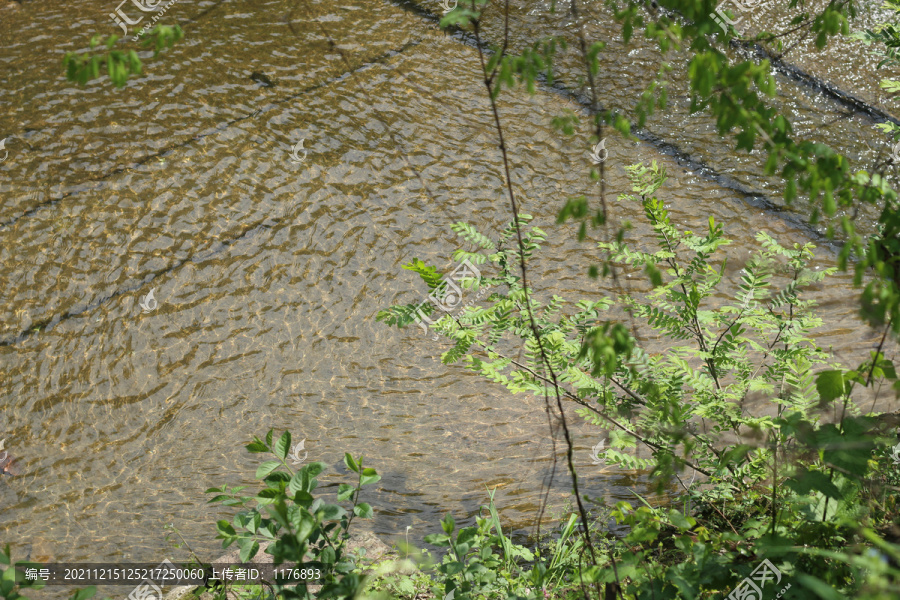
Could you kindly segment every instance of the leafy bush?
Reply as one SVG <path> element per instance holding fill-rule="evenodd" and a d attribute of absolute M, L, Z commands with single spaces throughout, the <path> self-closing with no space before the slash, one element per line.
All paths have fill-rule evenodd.
<path fill-rule="evenodd" d="M 565 594 L 564 590 L 572 585 L 572 576 L 581 560 L 582 542 L 574 533 L 577 519 L 572 514 L 549 543 L 532 549 L 515 543 L 505 534 L 491 492 L 488 504 L 482 507 L 482 515 L 475 518 L 475 525 L 458 529 L 454 519 L 449 513 L 441 522 L 443 533 L 427 535 L 424 541 L 449 550 L 437 564 L 432 564 L 428 552 L 416 551 L 419 565 L 423 570 L 408 574 L 397 574 L 389 570 L 374 581 L 368 591 L 390 590 L 392 597 L 413 599 L 424 592 L 436 597 L 463 600 L 478 598 L 495 599 L 520 598 L 541 599 Z"/>
<path fill-rule="evenodd" d="M 733 294 L 723 288 L 724 259 L 717 259 L 717 250 L 730 242 L 712 218 L 703 234 L 676 230 L 657 194 L 666 174 L 655 165 L 628 167 L 634 193 L 619 200 L 638 203 L 655 234 L 655 248 L 638 251 L 621 239 L 599 245 L 612 263 L 626 269 L 643 268 L 653 286 L 645 292 L 569 303 L 557 296 L 542 304 L 524 290 L 517 272 L 519 249 L 508 245 L 516 230 L 512 223 L 493 244 L 467 224 L 456 224 L 452 229 L 478 249 L 456 251 L 454 258 L 495 265 L 497 273 L 463 281 L 467 288 L 496 285 L 487 307 L 469 307 L 456 316 L 445 314 L 430 326 L 456 343 L 442 358 L 447 363 L 463 360 L 469 368 L 515 393 L 528 392 L 544 397 L 564 397 L 578 405 L 578 413 L 591 423 L 611 430 L 603 459 L 627 469 L 646 469 L 661 489 L 676 480 L 699 507 L 695 513 L 618 503 L 612 515 L 630 530 L 605 563 L 599 560 L 578 572 L 578 580 L 606 586 L 607 592 L 638 598 L 699 597 L 728 590 L 764 559 L 777 560 L 782 573 L 791 575 L 793 587 L 782 597 L 833 597 L 828 590 L 874 598 L 883 598 L 897 569 L 900 546 L 885 539 L 900 521 L 893 495 L 899 488 L 878 479 L 885 471 L 887 439 L 873 416 L 863 416 L 852 400 L 853 388 L 896 377 L 893 365 L 878 351 L 856 370 L 824 369 L 828 357 L 810 335 L 822 322 L 811 312 L 814 304 L 800 295 L 833 271 L 811 269 L 813 244 L 785 248 L 765 233 L 758 233 L 759 249 L 749 259 Z M 668 346 L 656 355 L 637 347 L 625 323 L 602 317 L 618 307 L 659 335 Z M 377 317 L 398 327 L 414 320 L 416 306 L 392 306 Z M 522 254 L 529 260 L 547 236 L 534 227 L 523 237 Z M 445 520 L 442 541 L 451 545 L 451 571 L 464 563 L 450 537 L 454 522 Z M 435 285 L 435 270 L 418 262 L 407 266 Z M 685 484 L 680 475 L 688 467 L 703 475 L 703 482 Z M 466 528 L 456 537 L 466 548 L 479 529 Z M 750 412 L 747 400 L 753 397 L 769 399 L 761 411 Z M 819 423 L 823 408 L 841 416 L 837 423 Z M 520 344 L 525 349 L 519 359 L 506 349 Z M 480 580 L 474 576 L 467 591 L 478 592 Z M 645 458 L 634 451 L 639 444 L 647 450 Z M 531 218 L 520 214 L 520 226 Z"/>
<path fill-rule="evenodd" d="M 252 453 L 273 453 L 277 460 L 264 461 L 257 469 L 256 476 L 265 486 L 254 496 L 237 496 L 243 488 L 211 488 L 206 492 L 218 494 L 208 502 L 241 507 L 230 523 L 224 519 L 217 522 L 218 538 L 223 539 L 223 549 L 236 542 L 240 550 L 240 561 L 249 561 L 258 553 L 260 540 L 274 541 L 265 551 L 273 556 L 274 565 L 289 563 L 299 568 L 321 567 L 324 583 L 318 594 L 318 598 L 353 598 L 363 588 L 365 577 L 355 570 L 355 565 L 346 552 L 346 541 L 350 538 L 349 529 L 354 518 L 371 518 L 373 513 L 370 504 L 359 502 L 361 487 L 378 482 L 381 478 L 374 469 L 363 467 L 362 457 L 356 459 L 345 453 L 344 462 L 348 469 L 358 476 L 355 484 L 340 484 L 336 501 L 350 504 L 347 508 L 314 497 L 313 493 L 318 485 L 317 476 L 328 466 L 320 462 L 308 463 L 296 472 L 286 463 L 291 447 L 291 435 L 286 430 L 273 445 L 273 431 L 269 430 L 264 441 L 257 438 L 245 448 Z M 289 599 L 304 599 L 313 597 L 306 584 L 276 585 L 272 591 L 274 597 Z"/>

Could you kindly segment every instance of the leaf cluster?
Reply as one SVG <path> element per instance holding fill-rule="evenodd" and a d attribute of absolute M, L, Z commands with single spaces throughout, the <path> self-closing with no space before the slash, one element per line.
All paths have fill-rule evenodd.
<path fill-rule="evenodd" d="M 353 518 L 371 519 L 373 511 L 370 505 L 359 501 L 361 487 L 379 482 L 380 477 L 374 469 L 363 466 L 362 459 L 345 454 L 344 465 L 358 477 L 354 484 L 341 483 L 338 488 L 336 501 L 349 504 L 348 508 L 313 496 L 318 484 L 317 477 L 328 467 L 322 462 L 313 462 L 294 472 L 286 462 L 291 446 L 291 435 L 286 430 L 273 444 L 273 431 L 269 430 L 264 440 L 257 438 L 245 448 L 252 453 L 272 453 L 276 459 L 263 462 L 257 467 L 256 476 L 264 486 L 253 496 L 238 496 L 244 487 L 230 489 L 226 486 L 206 490 L 215 494 L 208 502 L 241 508 L 230 521 L 220 520 L 217 524 L 218 538 L 223 539 L 223 549 L 236 542 L 240 550 L 240 561 L 247 562 L 256 555 L 263 540 L 271 542 L 265 553 L 272 554 L 275 566 L 287 563 L 300 568 L 318 567 L 322 571 L 324 582 L 317 598 L 352 598 L 363 588 L 366 578 L 355 571 L 355 565 L 345 548 Z M 276 580 L 272 593 L 275 598 L 312 598 L 307 584 L 282 584 Z"/>
<path fill-rule="evenodd" d="M 136 50 L 121 51 L 112 49 L 120 37 L 113 35 L 101 42 L 102 36 L 98 34 L 92 38 L 87 53 L 67 52 L 63 59 L 63 65 L 66 70 L 66 76 L 68 80 L 84 85 L 89 81 L 100 78 L 101 74 L 101 66 L 105 65 L 107 74 L 115 87 L 120 88 L 125 86 L 130 76 L 139 75 L 142 71 L 142 63 Z M 179 25 L 171 26 L 158 25 L 145 35 L 149 37 L 141 42 L 143 47 L 153 46 L 153 56 L 156 57 L 163 49 L 172 47 L 175 43 L 183 38 L 183 32 Z M 101 43 L 105 47 L 105 51 L 93 52 Z"/>

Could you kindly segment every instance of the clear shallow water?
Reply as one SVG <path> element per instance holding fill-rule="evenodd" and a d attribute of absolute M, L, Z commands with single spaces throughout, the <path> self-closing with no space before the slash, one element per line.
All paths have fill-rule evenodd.
<path fill-rule="evenodd" d="M 0 482 L 0 542 L 10 542 L 17 556 L 59 561 L 152 561 L 185 556 L 165 541 L 164 523 L 174 523 L 202 557 L 219 555 L 213 523 L 228 513 L 204 504 L 203 489 L 250 483 L 259 458 L 242 450 L 254 435 L 287 428 L 305 442 L 310 458 L 331 464 L 325 490 L 341 481 L 343 451 L 362 454 L 384 477 L 368 497 L 379 516 L 370 524 L 377 533 L 400 538 L 408 524 L 416 541 L 435 530 L 442 514 L 473 515 L 494 486 L 504 519 L 520 532 L 530 530 L 553 459 L 542 399 L 511 395 L 457 366 L 439 363 L 447 343 L 374 322 L 378 309 L 426 297 L 416 275 L 399 267 L 415 256 L 449 271 L 457 244 L 448 224 L 465 219 L 489 233 L 509 220 L 500 160 L 474 51 L 397 5 L 366 0 L 343 3 L 178 1 L 160 22 L 182 23 L 187 37 L 173 49 L 145 62 L 146 75 L 115 91 L 105 80 L 80 89 L 64 80 L 60 63 L 64 51 L 85 47 L 93 32 L 114 33 L 109 5 L 79 6 L 47 1 L 0 7 L 0 135 L 8 135 L 9 157 L 0 164 L 0 429 L 22 461 L 23 476 Z M 574 242 L 574 228 L 552 225 L 564 198 L 594 191 L 587 179 L 587 135 L 562 140 L 549 126 L 549 117 L 579 107 L 564 95 L 541 90 L 535 97 L 505 94 L 501 108 L 521 202 L 551 236 L 532 272 L 537 290 L 576 299 L 598 293 L 584 275 L 586 246 Z M 694 172 L 653 144 L 609 134 L 608 189 L 626 190 L 623 166 L 652 159 L 664 163 L 673 177 L 666 193 L 675 221 L 687 229 L 701 227 L 712 214 L 735 242 L 727 251 L 734 278 L 762 229 L 786 243 L 809 240 L 801 206 L 792 213 L 763 212 L 716 177 Z M 705 116 L 687 114 L 684 93 L 673 83 L 670 109 L 650 120 L 647 130 L 733 179 L 777 200 L 779 184 L 762 176 L 757 157 L 734 153 Z M 782 78 L 780 106 L 809 123 L 806 132 L 866 158 L 872 122 L 856 116 L 828 123 L 834 105 Z M 858 328 L 850 280 L 842 275 L 816 292 L 827 325 L 821 337 L 845 363 L 859 360 L 879 336 Z M 612 42 L 600 81 L 603 103 L 624 108 L 658 68 L 653 53 L 637 40 L 629 48 Z M 604 435 L 571 415 L 584 491 L 612 502 L 648 491 L 639 473 L 601 472 L 590 465 L 590 448 Z M 513 17 L 531 32 L 551 33 L 552 22 L 541 3 L 518 3 Z M 549 496 L 552 507 L 563 506 L 569 485 L 560 475 Z M 619 40 L 615 25 L 598 16 L 589 32 Z M 616 205 L 614 218 L 640 220 L 633 206 Z M 253 71 L 265 72 L 277 85 L 267 89 L 249 79 Z M 290 149 L 303 138 L 307 159 L 291 163 Z M 159 306 L 145 313 L 138 302 L 152 290 Z M 328 44 L 323 27 L 349 59 L 350 68 Z M 872 77 L 844 81 L 868 90 Z M 562 59 L 563 82 L 576 63 Z M 830 252 L 821 248 L 821 266 L 830 264 Z M 861 53 L 848 59 L 873 67 Z"/>

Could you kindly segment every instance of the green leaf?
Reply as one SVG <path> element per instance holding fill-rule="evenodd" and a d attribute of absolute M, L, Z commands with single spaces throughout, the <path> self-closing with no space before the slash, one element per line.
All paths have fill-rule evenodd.
<path fill-rule="evenodd" d="M 254 453 L 261 453 L 268 452 L 269 448 L 260 440 L 256 439 L 256 440 L 245 447 L 249 452 Z"/>
<path fill-rule="evenodd" d="M 372 507 L 367 503 L 360 503 L 352 509 L 355 515 L 361 518 L 368 519 L 373 517 L 374 513 Z"/>
<path fill-rule="evenodd" d="M 314 478 L 323 472 L 328 466 L 324 463 L 316 461 L 308 464 L 304 466 L 302 470 L 307 473 L 310 478 Z"/>
<path fill-rule="evenodd" d="M 344 501 L 350 499 L 354 493 L 358 488 L 352 485 L 346 484 L 340 484 L 338 489 L 337 500 L 340 501 Z"/>
<path fill-rule="evenodd" d="M 277 461 L 266 461 L 259 465 L 257 469 L 255 477 L 258 479 L 263 479 L 278 468 L 282 464 Z"/>
<path fill-rule="evenodd" d="M 843 499 L 843 495 L 826 474 L 818 471 L 808 471 L 803 469 L 796 475 L 785 482 L 793 490 L 799 494 L 808 494 L 810 490 L 815 490 L 820 492 L 832 499 L 839 500 Z"/>
<path fill-rule="evenodd" d="M 296 522 L 297 527 L 295 532 L 297 541 L 301 542 L 305 541 L 309 538 L 316 526 L 316 518 L 304 508 L 300 508 L 300 513 Z"/>
<path fill-rule="evenodd" d="M 411 270 L 419 274 L 428 287 L 430 292 L 442 284 L 442 275 L 438 273 L 436 267 L 426 265 L 424 262 L 417 258 L 413 258 L 411 262 L 401 267 L 404 269 Z"/>
<path fill-rule="evenodd" d="M 674 509 L 670 509 L 669 514 L 669 519 L 671 523 L 682 531 L 689 530 L 697 524 L 696 520 L 690 516 L 686 516 L 680 512 Z"/>
<path fill-rule="evenodd" d="M 244 538 L 239 538 L 237 541 L 240 551 L 239 556 L 242 563 L 248 562 L 255 556 L 259 549 L 259 543 L 253 538 L 246 537 Z"/>
<path fill-rule="evenodd" d="M 457 545 L 463 544 L 467 544 L 474 540 L 478 533 L 478 527 L 472 527 L 462 528 L 458 533 L 456 541 Z M 502 536 L 502 531 L 497 534 Z"/>
<path fill-rule="evenodd" d="M 834 588 L 817 578 L 810 575 L 799 573 L 794 575 L 802 586 L 816 594 L 816 596 L 825 600 L 845 600 L 845 596 L 835 591 Z"/>
<path fill-rule="evenodd" d="M 441 547 L 449 546 L 450 536 L 443 534 L 429 534 L 424 537 L 424 541 L 429 544 Z"/>
<path fill-rule="evenodd" d="M 280 500 L 267 506 L 267 510 L 274 520 L 282 527 L 286 529 L 291 529 L 291 524 L 288 518 L 288 510 L 286 504 Z"/>
<path fill-rule="evenodd" d="M 302 490 L 295 493 L 293 499 L 296 504 L 310 510 L 311 505 L 313 504 L 314 500 L 313 496 L 309 492 Z"/>
<path fill-rule="evenodd" d="M 288 490 L 291 495 L 296 495 L 297 492 L 304 491 L 304 475 L 302 471 L 294 474 L 291 479 L 288 486 Z"/>
<path fill-rule="evenodd" d="M 816 378 L 816 387 L 823 405 L 843 396 L 844 392 L 844 383 L 843 372 L 839 370 L 830 370 L 819 373 Z"/>
<path fill-rule="evenodd" d="M 341 519 L 346 515 L 346 511 L 342 507 L 332 504 L 325 504 L 316 511 L 317 516 L 323 521 L 327 520 L 332 521 Z"/>
<path fill-rule="evenodd" d="M 448 535 L 452 534 L 455 528 L 455 522 L 451 514 L 448 513 L 445 518 L 441 521 L 441 525 L 444 532 Z"/>
<path fill-rule="evenodd" d="M 289 431 L 285 431 L 275 444 L 274 453 L 282 461 L 286 459 L 290 450 L 291 444 L 291 435 Z"/>
<path fill-rule="evenodd" d="M 359 467 L 355 460 L 349 453 L 345 453 L 344 460 L 346 466 L 350 470 L 354 472 L 359 473 Z"/>
<path fill-rule="evenodd" d="M 659 270 L 656 266 L 648 262 L 645 266 L 645 272 L 650 280 L 652 286 L 655 288 L 662 286 L 663 282 L 661 274 Z"/>
<path fill-rule="evenodd" d="M 366 485 L 370 484 L 375 483 L 381 479 L 380 475 L 378 475 L 375 469 L 371 468 L 365 468 L 362 472 L 360 479 L 360 485 Z"/>
<path fill-rule="evenodd" d="M 96 593 L 96 586 L 89 586 L 85 588 L 78 590 L 72 595 L 70 600 L 86 600 L 93 597 Z"/>
<path fill-rule="evenodd" d="M 225 520 L 218 520 L 217 523 L 217 530 L 221 535 L 228 536 L 232 536 L 236 535 L 235 530 L 229 522 Z"/>

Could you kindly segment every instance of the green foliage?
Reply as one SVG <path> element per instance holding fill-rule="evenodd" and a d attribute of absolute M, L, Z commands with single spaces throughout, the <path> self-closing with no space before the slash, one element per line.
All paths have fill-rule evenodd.
<path fill-rule="evenodd" d="M 441 522 L 443 533 L 426 536 L 425 542 L 449 549 L 441 563 L 435 567 L 436 575 L 443 585 L 435 594 L 444 597 L 452 593 L 454 599 L 465 600 L 479 598 L 535 598 L 539 590 L 557 589 L 569 582 L 583 549 L 581 540 L 572 536 L 577 518 L 571 515 L 554 542 L 544 549 L 537 548 L 533 550 L 514 543 L 503 531 L 492 493 L 488 505 L 482 507 L 482 516 L 475 517 L 475 525 L 457 530 L 456 522 L 449 513 Z"/>
<path fill-rule="evenodd" d="M 523 287 L 520 260 L 531 260 L 548 236 L 538 228 L 528 228 L 520 245 L 514 237 L 532 221 L 527 214 L 504 229 L 496 242 L 464 222 L 452 228 L 470 247 L 453 255 L 494 269 L 466 287 L 494 286 L 486 308 L 472 307 L 429 324 L 454 342 L 443 362 L 463 361 L 471 369 L 513 391 L 568 398 L 587 421 L 611 431 L 602 458 L 611 465 L 648 471 L 660 489 L 677 480 L 697 507 L 695 512 L 618 503 L 611 515 L 629 531 L 592 565 L 584 562 L 583 538 L 574 539 L 574 517 L 564 525 L 551 559 L 512 543 L 503 533 L 493 499 L 474 526 L 458 529 L 450 514 L 442 522 L 443 532 L 426 539 L 449 550 L 437 570 L 444 593 L 457 597 L 536 597 L 536 590 L 576 581 L 605 586 L 607 598 L 684 598 L 724 596 L 767 557 L 796 585 L 783 598 L 888 598 L 897 581 L 900 550 L 890 529 L 900 526 L 896 496 L 900 475 L 886 456 L 892 439 L 852 401 L 854 389 L 897 379 L 894 366 L 879 350 L 855 370 L 832 365 L 810 334 L 821 323 L 802 294 L 833 271 L 810 269 L 813 245 L 786 247 L 762 232 L 734 290 L 724 282 L 725 264 L 718 250 L 730 242 L 712 218 L 700 233 L 678 230 L 658 196 L 666 174 L 655 165 L 629 167 L 633 191 L 618 200 L 639 204 L 656 237 L 651 248 L 638 248 L 625 241 L 625 229 L 599 246 L 606 256 L 602 271 L 639 269 L 650 282 L 644 293 L 570 301 L 556 296 L 540 300 Z M 766 173 L 782 175 L 786 203 L 806 195 L 812 207 L 812 222 L 826 217 L 829 236 L 841 231 L 846 239 L 838 266 L 854 261 L 858 285 L 870 273 L 861 298 L 861 313 L 868 322 L 900 333 L 900 205 L 884 175 L 853 169 L 849 160 L 824 144 L 796 137 L 790 121 L 769 105 L 778 90 L 770 61 L 737 60 L 725 53 L 726 44 L 746 42 L 732 26 L 723 32 L 711 14 L 716 4 L 707 0 L 658 0 L 650 10 L 639 0 L 611 1 L 626 44 L 637 31 L 657 44 L 663 58 L 671 48 L 691 48 L 688 76 L 692 111 L 705 110 L 715 119 L 718 134 L 734 138 L 737 150 L 763 151 Z M 359 481 L 339 487 L 338 501 L 353 501 L 351 511 L 313 499 L 320 462 L 293 473 L 284 462 L 291 439 L 287 432 L 273 445 L 271 430 L 265 442 L 255 439 L 250 452 L 272 452 L 278 460 L 261 463 L 255 475 L 268 486 L 252 498 L 222 486 L 213 502 L 242 507 L 254 500 L 256 506 L 218 524 L 219 537 L 240 547 L 242 558 L 255 555 L 260 539 L 275 539 L 276 561 L 318 562 L 331 568 L 323 597 L 351 597 L 361 591 L 363 578 L 341 552 L 351 519 L 371 516 L 371 506 L 358 503 L 359 489 L 379 476 L 347 454 L 344 461 Z M 569 45 L 568 33 L 527 43 L 514 55 L 507 40 L 492 45 L 483 72 L 492 100 L 520 84 L 531 94 L 540 80 L 553 84 L 556 53 Z M 854 2 L 829 2 L 810 13 L 802 0 L 790 1 L 803 12 L 790 23 L 822 49 L 833 35 L 848 33 Z M 66 55 L 68 78 L 83 84 L 99 75 L 101 63 L 119 88 L 142 67 L 135 53 L 112 52 L 113 36 L 104 55 Z M 637 125 L 666 103 L 670 67 L 665 61 L 636 104 Z M 482 33 L 480 20 L 489 0 L 470 0 L 445 15 L 440 25 Z M 558 219 L 582 221 L 578 237 L 585 240 L 587 225 L 606 225 L 606 213 L 580 197 L 568 200 Z M 868 30 L 862 38 L 883 46 L 881 66 L 896 66 L 900 37 L 894 22 Z M 652 354 L 637 346 L 627 324 L 608 318 L 618 308 L 664 341 L 664 351 Z M 378 313 L 378 320 L 401 327 L 434 313 L 433 305 L 392 306 Z M 881 208 L 876 235 L 859 236 L 846 212 L 864 202 Z M 588 83 L 600 72 L 605 44 L 578 39 Z M 596 142 L 606 123 L 627 137 L 633 125 L 620 113 L 598 110 L 591 116 Z M 435 269 L 416 259 L 404 267 L 419 274 L 431 295 L 442 295 L 447 285 Z M 775 55 L 783 51 L 781 37 L 763 31 L 753 40 Z M 554 128 L 573 136 L 580 119 L 570 112 L 554 118 Z M 703 476 L 703 489 L 681 482 L 687 468 Z M 417 582 L 400 579 L 392 589 L 415 597 Z M 177 34 L 157 30 L 157 52 Z M 819 423 L 819 410 L 841 415 L 835 423 Z M 900 84 L 886 79 L 881 86 L 892 94 Z M 284 588 L 278 594 L 300 598 L 302 591 Z M 900 129 L 883 123 L 881 129 L 896 136 Z M 513 341 L 522 347 L 521 356 L 508 349 Z M 898 15 L 900 5 L 886 4 Z"/>
<path fill-rule="evenodd" d="M 481 17 L 481 12 L 490 0 L 468 0 L 457 2 L 457 6 L 443 17 L 440 22 L 441 27 L 466 27 Z"/>
<path fill-rule="evenodd" d="M 463 361 L 469 368 L 514 392 L 564 398 L 579 405 L 577 412 L 589 422 L 611 431 L 601 457 L 608 464 L 649 473 L 661 491 L 689 468 L 704 477 L 703 492 L 691 489 L 692 501 L 706 507 L 722 502 L 721 522 L 703 524 L 689 513 L 619 504 L 612 515 L 631 532 L 613 552 L 616 561 L 581 569 L 578 576 L 596 584 L 625 583 L 625 597 L 693 597 L 708 592 L 728 592 L 764 557 L 778 558 L 785 573 L 796 575 L 797 594 L 819 593 L 823 586 L 849 594 L 872 588 L 862 565 L 872 563 L 857 550 L 847 550 L 847 541 L 861 539 L 860 523 L 884 524 L 898 515 L 871 520 L 887 489 L 872 483 L 885 466 L 873 458 L 885 452 L 886 442 L 878 433 L 876 419 L 862 415 L 852 400 L 853 388 L 896 379 L 894 365 L 879 352 L 857 369 L 826 368 L 828 357 L 810 335 L 822 323 L 803 291 L 824 281 L 835 269 L 812 269 L 813 244 L 784 247 L 763 231 L 757 235 L 758 248 L 748 259 L 735 286 L 724 283 L 725 261 L 717 256 L 728 243 L 723 226 L 710 218 L 703 232 L 682 231 L 673 224 L 658 193 L 666 180 L 665 172 L 654 164 L 628 167 L 633 193 L 620 195 L 619 201 L 637 203 L 655 234 L 644 248 L 633 247 L 624 237 L 598 246 L 619 270 L 642 270 L 651 284 L 641 293 L 572 302 L 556 296 L 543 303 L 530 294 L 535 327 L 531 325 L 519 274 L 517 249 L 507 247 L 515 224 L 510 224 L 493 245 L 470 226 L 457 224 L 452 227 L 483 259 L 496 273 L 482 273 L 480 284 L 496 285 L 487 307 L 467 309 L 451 321 L 441 321 L 433 327 L 457 344 L 442 357 L 445 362 Z M 467 564 L 470 537 L 488 534 L 478 527 L 462 529 L 454 541 L 455 524 L 449 516 L 443 523 L 445 532 L 427 540 L 451 548 L 441 571 L 447 578 L 462 573 L 461 593 L 487 595 L 499 572 L 512 572 L 511 564 L 498 558 Z M 605 316 L 618 307 L 663 340 L 664 351 L 651 354 L 635 345 L 628 326 Z M 547 235 L 533 227 L 523 232 L 523 254 L 528 262 Z M 845 557 L 845 569 L 805 549 L 811 547 Z M 843 415 L 838 423 L 818 423 L 820 410 Z M 556 379 L 551 380 L 538 347 L 543 347 Z M 899 549 L 876 534 L 888 554 Z M 500 349 L 522 346 L 521 356 Z M 661 543 L 666 554 L 652 553 Z"/>
<path fill-rule="evenodd" d="M 576 590 L 579 566 L 584 564 L 582 540 L 575 534 L 576 516 L 571 514 L 539 544 L 529 547 L 517 544 L 504 532 L 491 491 L 488 504 L 482 507 L 472 526 L 460 528 L 449 513 L 440 523 L 442 532 L 426 536 L 426 542 L 447 550 L 440 561 L 435 562 L 428 551 L 412 549 L 418 569 L 412 569 L 413 563 L 389 560 L 380 564 L 371 566 L 374 573 L 366 590 L 368 598 L 385 598 L 389 597 L 410 600 L 423 597 L 472 599 L 476 598 L 538 600 L 566 597 Z"/>
<path fill-rule="evenodd" d="M 895 334 L 900 334 L 900 241 L 900 209 L 896 193 L 881 174 L 852 169 L 851 160 L 816 140 L 798 139 L 788 118 L 768 104 L 778 94 L 775 73 L 769 60 L 736 60 L 724 50 L 735 39 L 760 45 L 771 57 L 782 54 L 784 34 L 761 32 L 752 40 L 743 40 L 733 27 L 724 32 L 713 15 L 717 5 L 706 0 L 662 0 L 652 3 L 662 10 L 647 11 L 644 0 L 614 0 L 608 3 L 620 23 L 626 45 L 637 31 L 657 44 L 662 60 L 658 74 L 636 101 L 637 127 L 642 127 L 649 114 L 666 106 L 670 66 L 665 60 L 670 49 L 689 48 L 688 83 L 691 93 L 691 112 L 706 111 L 715 119 L 719 136 L 734 138 L 737 150 L 763 151 L 765 173 L 779 174 L 784 182 L 784 201 L 789 204 L 804 194 L 810 202 L 813 224 L 826 217 L 829 237 L 842 233 L 846 241 L 840 255 L 839 267 L 846 270 L 854 259 L 858 284 L 866 272 L 873 271 L 876 276 L 863 292 L 860 315 L 873 326 L 889 324 Z M 508 42 L 489 44 L 490 54 L 483 71 L 494 100 L 504 87 L 522 86 L 532 94 L 539 79 L 552 84 L 556 49 L 565 49 L 574 36 L 580 50 L 586 82 L 592 84 L 602 65 L 604 42 L 588 43 L 578 27 L 570 33 L 544 37 L 514 53 Z M 802 9 L 787 29 L 799 36 L 814 40 L 816 48 L 823 49 L 832 36 L 849 34 L 849 21 L 856 16 L 855 2 L 828 2 L 814 12 L 806 9 L 804 1 L 791 0 L 790 7 Z M 456 27 L 481 34 L 480 18 L 489 1 L 462 2 L 441 20 L 442 27 Z M 882 66 L 894 65 L 899 40 L 896 22 L 883 24 L 856 37 L 884 46 Z M 606 224 L 605 208 L 592 210 L 583 198 L 569 201 L 559 217 L 582 220 L 578 239 L 585 239 L 588 221 L 596 226 Z M 847 212 L 862 203 L 883 207 L 876 236 L 859 235 Z M 629 138 L 633 124 L 620 113 L 593 107 L 594 142 L 598 140 L 605 123 Z M 579 120 L 569 113 L 555 117 L 552 125 L 566 135 L 573 135 Z M 878 126 L 899 137 L 900 130 L 890 122 Z M 886 6 L 896 14 L 900 14 L 900 5 L 889 1 Z M 886 79 L 884 89 L 896 89 L 899 84 Z M 595 169 L 591 177 L 600 179 Z M 603 274 L 610 273 L 605 264 Z"/>
<path fill-rule="evenodd" d="M 891 11 L 893 20 L 879 24 L 874 27 L 857 33 L 851 36 L 870 44 L 877 43 L 879 50 L 874 53 L 882 58 L 876 68 L 900 66 L 900 31 L 897 20 L 900 15 L 900 4 L 889 1 L 882 3 L 883 8 Z"/>
<path fill-rule="evenodd" d="M 114 34 L 101 43 L 102 36 L 98 34 L 91 39 L 89 52 L 82 54 L 67 52 L 63 60 L 67 79 L 84 85 L 89 81 L 100 78 L 102 65 L 106 65 L 106 71 L 115 87 L 120 88 L 125 86 L 129 77 L 142 73 L 142 64 L 136 50 L 122 51 L 112 49 L 120 37 Z M 153 45 L 155 58 L 163 49 L 172 47 L 175 43 L 183 38 L 183 32 L 180 26 L 171 27 L 158 25 L 146 34 L 149 38 L 142 41 L 142 46 L 146 48 Z M 96 53 L 92 52 L 102 43 L 106 50 Z"/>
<path fill-rule="evenodd" d="M 241 562 L 249 561 L 256 555 L 263 540 L 273 541 L 266 551 L 273 556 L 274 565 L 290 563 L 300 568 L 319 567 L 325 580 L 317 598 L 354 598 L 365 584 L 365 577 L 355 570 L 355 564 L 346 551 L 345 545 L 350 536 L 349 529 L 354 518 L 370 519 L 373 514 L 372 506 L 358 501 L 362 486 L 376 483 L 380 478 L 375 469 L 364 467 L 362 459 L 346 454 L 343 460 L 348 469 L 358 475 L 355 484 L 342 484 L 338 487 L 337 502 L 348 503 L 347 507 L 326 502 L 312 495 L 318 485 L 317 476 L 328 467 L 324 463 L 316 462 L 305 465 L 295 473 L 285 461 L 291 448 L 291 434 L 285 431 L 273 445 L 273 431 L 269 430 L 264 441 L 257 438 L 245 448 L 252 453 L 272 453 L 276 459 L 260 463 L 255 475 L 264 485 L 255 496 L 237 496 L 243 488 L 211 488 L 206 492 L 218 494 L 208 502 L 243 508 L 230 521 L 220 520 L 217 524 L 218 538 L 223 539 L 223 548 L 235 543 L 239 546 Z M 313 597 L 305 584 L 285 585 L 275 584 L 274 597 L 288 599 Z"/>

